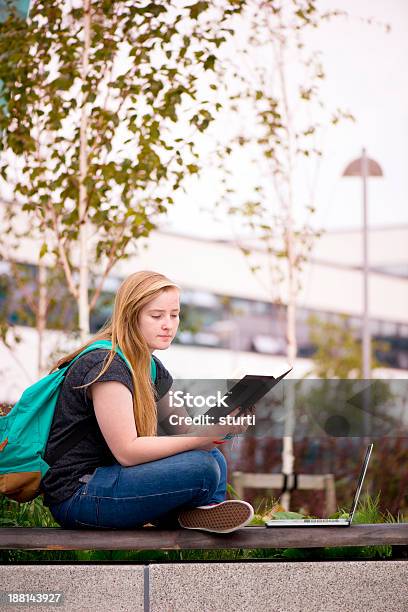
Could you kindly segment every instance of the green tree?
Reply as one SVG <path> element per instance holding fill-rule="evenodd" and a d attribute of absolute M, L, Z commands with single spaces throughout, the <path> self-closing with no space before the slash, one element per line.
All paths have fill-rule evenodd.
<path fill-rule="evenodd" d="M 235 53 L 231 60 L 233 66 L 224 69 L 232 72 L 235 86 L 229 88 L 230 111 L 245 117 L 234 137 L 219 149 L 220 164 L 224 170 L 225 194 L 220 204 L 239 224 L 243 235 L 236 240 L 251 269 L 273 302 L 286 304 L 286 317 L 285 326 L 288 362 L 293 366 L 297 355 L 296 321 L 298 295 L 301 288 L 301 274 L 315 240 L 323 232 L 314 228 L 312 222 L 316 204 L 315 197 L 321 163 L 324 153 L 323 142 L 327 129 L 345 120 L 355 120 L 350 111 L 339 108 L 327 108 L 322 89 L 325 74 L 321 53 L 308 44 L 308 35 L 327 21 L 348 14 L 339 10 L 325 10 L 319 0 L 268 0 L 254 0 L 246 6 L 242 19 L 245 24 L 239 40 L 235 39 Z M 292 436 L 294 408 L 294 397 L 287 396 L 287 416 L 282 456 L 283 472 L 292 474 L 294 461 Z M 244 200 L 236 186 L 237 178 L 231 170 L 237 158 L 244 156 L 257 178 L 248 189 Z M 265 269 L 262 269 L 257 251 L 261 248 L 267 255 Z M 289 494 L 283 496 L 283 504 L 289 506 Z"/>
<path fill-rule="evenodd" d="M 11 297 L 9 294 L 9 280 L 3 268 L 0 274 L 0 342 L 12 353 L 12 347 L 21 342 L 21 337 L 18 333 L 14 325 L 9 322 L 9 309 Z M 23 18 L 26 18 L 29 8 L 29 0 L 0 0 L 0 22 L 4 21 L 11 13 L 16 12 Z M 7 260 L 0 248 L 0 262 Z M 4 103 L 0 97 L 0 106 Z"/>
<path fill-rule="evenodd" d="M 309 413 L 315 416 L 316 422 L 326 424 L 323 428 L 329 436 L 386 436 L 389 431 L 398 431 L 399 426 L 398 419 L 392 415 L 392 406 L 396 400 L 389 381 L 383 380 L 363 381 L 363 376 L 361 343 L 356 330 L 351 328 L 349 316 L 341 315 L 338 322 L 321 321 L 317 316 L 309 316 L 310 341 L 316 350 L 312 357 L 313 367 L 309 374 L 321 380 L 312 381 L 304 380 L 299 386 L 297 394 L 299 405 L 306 406 Z M 390 348 L 387 342 L 373 341 L 372 371 L 381 365 L 375 357 L 375 350 L 385 352 Z"/>
<path fill-rule="evenodd" d="M 339 109 L 327 110 L 321 91 L 321 84 L 325 76 L 320 54 L 305 43 L 307 34 L 327 20 L 340 15 L 340 11 L 323 11 L 317 0 L 291 0 L 287 2 L 255 0 L 245 8 L 245 33 L 236 44 L 237 48 L 234 58 L 233 75 L 238 84 L 229 96 L 231 110 L 248 118 L 228 144 L 220 147 L 219 154 L 225 173 L 225 194 L 221 204 L 251 235 L 236 240 L 256 277 L 262 271 L 256 251 L 261 247 L 267 253 L 267 282 L 263 283 L 273 302 L 286 304 L 285 330 L 288 362 L 293 366 L 297 355 L 296 320 L 297 298 L 300 288 L 300 273 L 316 238 L 322 233 L 312 228 L 311 219 L 315 210 L 314 194 L 320 161 L 323 154 L 321 145 L 322 135 L 327 127 L 343 118 L 353 119 L 352 114 Z M 244 151 L 252 168 L 259 169 L 257 182 L 253 184 L 249 198 L 243 201 L 233 184 L 235 178 L 230 166 Z M 287 413 L 282 456 L 282 471 L 288 474 L 293 473 L 294 460 L 292 435 L 294 412 L 294 398 L 288 394 L 286 403 Z M 303 223 L 296 222 L 295 210 L 305 211 Z M 304 179 L 306 166 L 312 176 L 311 189 Z M 289 494 L 285 493 L 282 500 L 284 506 L 289 508 Z M 292 69 L 301 66 L 302 70 Z"/>
<path fill-rule="evenodd" d="M 323 321 L 313 314 L 308 320 L 310 333 L 309 338 L 311 343 L 316 348 L 313 357 L 313 368 L 310 373 L 322 379 L 332 379 L 336 378 L 343 379 L 355 378 L 359 379 L 363 378 L 361 340 L 357 337 L 350 324 L 350 318 L 346 315 L 339 315 L 339 322 Z M 372 348 L 371 370 L 382 366 L 375 356 L 376 351 L 387 351 L 390 345 L 385 342 L 373 341 Z"/>
<path fill-rule="evenodd" d="M 89 313 L 96 304 L 106 278 L 117 261 L 128 256 L 138 238 L 149 235 L 159 217 L 165 213 L 187 177 L 201 171 L 195 137 L 207 129 L 220 105 L 216 98 L 217 83 L 213 76 L 219 50 L 231 32 L 229 21 L 243 8 L 244 0 L 225 0 L 215 3 L 202 1 L 176 6 L 167 0 L 160 3 L 136 3 L 130 0 L 108 1 L 84 0 L 80 3 L 38 0 L 33 4 L 28 23 L 13 12 L 0 26 L 0 96 L 5 100 L 0 109 L 1 153 L 1 176 L 13 189 L 14 203 L 7 208 L 8 232 L 12 233 L 21 221 L 21 213 L 27 213 L 29 229 L 38 231 L 43 239 L 39 256 L 48 266 L 59 265 L 63 269 L 69 290 L 78 303 L 79 326 L 83 340 L 89 332 Z M 92 294 L 88 294 L 90 269 L 98 274 L 98 282 Z M 203 79 L 207 84 L 201 90 L 198 85 Z"/>

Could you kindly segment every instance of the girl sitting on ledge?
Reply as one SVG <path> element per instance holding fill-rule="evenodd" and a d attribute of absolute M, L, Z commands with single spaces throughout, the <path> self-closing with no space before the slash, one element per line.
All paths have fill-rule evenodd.
<path fill-rule="evenodd" d="M 158 435 L 166 427 L 164 433 L 174 433 L 168 425 L 168 418 L 172 410 L 169 406 L 168 393 L 174 380 L 153 351 L 167 349 L 175 336 L 179 325 L 180 297 L 179 287 L 161 274 L 142 270 L 129 276 L 120 286 L 116 296 L 111 320 L 84 345 L 55 364 L 51 372 L 70 361 L 86 347 L 96 341 L 111 341 L 112 348 L 96 349 L 80 357 L 69 369 L 63 382 L 56 407 L 44 458 L 50 467 L 41 484 L 44 500 L 57 522 L 64 528 L 89 528 L 132 529 L 150 523 L 163 527 L 181 527 L 223 533 L 231 532 L 248 524 L 253 516 L 253 507 L 245 501 L 226 500 L 227 468 L 225 458 L 217 447 L 226 431 L 219 426 L 210 426 L 199 435 L 191 435 L 191 429 L 181 428 L 182 435 Z M 64 438 L 82 421 L 88 420 L 91 415 L 90 432 L 53 463 L 53 452 Z M 242 433 L 247 427 L 237 424 L 228 428 L 228 433 Z M 132 372 L 114 348 L 119 347 L 131 367 Z M 151 376 L 155 370 L 156 376 L 154 385 Z"/>

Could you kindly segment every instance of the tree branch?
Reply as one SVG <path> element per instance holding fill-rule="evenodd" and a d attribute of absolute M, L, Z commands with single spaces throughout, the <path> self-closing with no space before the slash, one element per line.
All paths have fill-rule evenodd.
<path fill-rule="evenodd" d="M 110 271 L 120 258 L 123 252 L 123 248 L 120 254 L 116 252 L 116 246 L 119 242 L 123 236 L 125 229 L 126 225 L 124 220 L 122 225 L 121 230 L 118 236 L 114 241 L 111 246 L 108 257 L 108 262 L 94 295 L 92 299 L 89 308 L 91 312 L 96 304 L 97 300 L 98 300 L 103 288 L 104 282 L 108 275 Z"/>

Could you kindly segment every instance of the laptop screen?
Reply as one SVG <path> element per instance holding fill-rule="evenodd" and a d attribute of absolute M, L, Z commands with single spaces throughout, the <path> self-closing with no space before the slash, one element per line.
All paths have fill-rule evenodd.
<path fill-rule="evenodd" d="M 355 511 L 356 510 L 363 483 L 371 454 L 373 448 L 373 444 L 370 444 L 367 448 L 362 468 L 360 473 L 356 491 L 354 497 L 353 502 L 350 513 L 350 522 L 352 522 Z"/>

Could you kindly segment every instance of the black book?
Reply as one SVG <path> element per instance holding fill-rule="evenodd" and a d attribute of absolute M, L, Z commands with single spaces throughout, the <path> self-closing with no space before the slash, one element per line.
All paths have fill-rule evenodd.
<path fill-rule="evenodd" d="M 247 409 L 254 405 L 263 397 L 293 369 L 291 368 L 278 377 L 269 376 L 247 375 L 239 381 L 227 392 L 224 402 L 226 406 L 222 404 L 212 407 L 205 414 L 217 421 L 221 417 L 225 417 L 235 410 L 237 407 L 241 407 L 239 414 L 243 413 Z"/>

